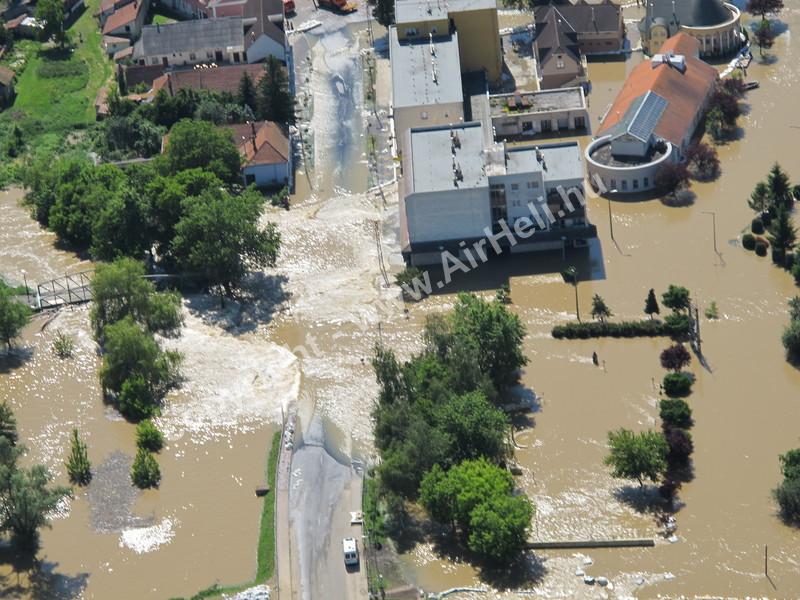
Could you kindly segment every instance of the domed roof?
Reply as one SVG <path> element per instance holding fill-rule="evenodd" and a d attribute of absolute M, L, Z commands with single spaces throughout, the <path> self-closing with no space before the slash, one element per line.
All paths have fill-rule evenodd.
<path fill-rule="evenodd" d="M 647 19 L 652 21 L 658 18 L 664 19 L 671 24 L 693 27 L 710 27 L 723 24 L 731 20 L 732 13 L 724 4 L 722 0 L 648 0 L 650 4 L 647 11 Z"/>

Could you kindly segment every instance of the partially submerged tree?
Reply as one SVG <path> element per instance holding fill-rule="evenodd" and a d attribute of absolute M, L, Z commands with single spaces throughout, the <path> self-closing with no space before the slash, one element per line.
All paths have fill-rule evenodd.
<path fill-rule="evenodd" d="M 658 315 L 660 313 L 660 309 L 658 303 L 654 290 L 651 288 L 648 293 L 644 309 L 644 313 L 648 315 L 653 319 L 654 315 Z"/>
<path fill-rule="evenodd" d="M 679 163 L 667 162 L 660 167 L 656 173 L 654 181 L 656 186 L 661 189 L 666 193 L 671 195 L 677 199 L 677 193 L 687 188 L 690 182 L 690 175 L 688 169 L 684 163 Z"/>
<path fill-rule="evenodd" d="M 0 341 L 5 345 L 7 350 L 10 350 L 13 340 L 18 337 L 24 327 L 29 322 L 31 311 L 27 306 L 13 298 L 10 290 L 4 288 L 0 290 Z"/>
<path fill-rule="evenodd" d="M 797 232 L 791 221 L 791 216 L 789 212 L 786 208 L 782 207 L 778 209 L 776 217 L 772 222 L 769 229 L 769 240 L 781 260 L 785 257 L 787 252 L 791 251 L 795 244 L 797 237 Z"/>
<path fill-rule="evenodd" d="M 605 320 L 613 315 L 603 298 L 597 294 L 595 294 L 592 299 L 592 306 L 591 313 L 592 317 L 598 320 L 603 324 L 605 324 Z"/>
<path fill-rule="evenodd" d="M 754 15 L 761 16 L 762 20 L 766 20 L 768 15 L 774 15 L 779 13 L 784 8 L 784 4 L 783 0 L 748 0 L 746 8 L 747 11 Z"/>
<path fill-rule="evenodd" d="M 768 20 L 762 20 L 754 31 L 754 38 L 756 43 L 759 47 L 759 52 L 761 57 L 765 57 L 765 50 L 768 50 L 773 47 L 775 40 L 775 35 Z"/>
<path fill-rule="evenodd" d="M 748 201 L 748 206 L 753 210 L 760 213 L 765 212 L 771 208 L 772 204 L 772 197 L 767 183 L 763 181 L 759 181 L 756 185 Z"/>
<path fill-rule="evenodd" d="M 662 304 L 676 312 L 684 311 L 688 311 L 691 305 L 690 293 L 687 288 L 670 284 L 667 291 L 662 296 Z"/>
<path fill-rule="evenodd" d="M 668 370 L 671 370 L 677 373 L 691 362 L 691 355 L 683 344 L 674 344 L 661 352 L 660 359 L 662 367 Z"/>
<path fill-rule="evenodd" d="M 89 460 L 86 444 L 80 439 L 78 429 L 74 428 L 72 432 L 71 445 L 70 453 L 66 462 L 66 466 L 69 478 L 71 483 L 81 486 L 88 485 L 92 479 L 91 464 Z"/>
<path fill-rule="evenodd" d="M 645 479 L 655 482 L 665 473 L 667 467 L 667 456 L 669 448 L 663 435 L 659 432 L 647 431 L 638 434 L 626 429 L 621 429 L 608 433 L 610 453 L 604 460 L 605 464 L 612 467 L 612 477 L 636 480 L 643 487 Z"/>
<path fill-rule="evenodd" d="M 713 147 L 701 142 L 696 142 L 689 146 L 686 152 L 686 157 L 688 162 L 693 168 L 697 176 L 702 179 L 710 179 L 719 174 L 720 163 L 717 152 Z"/>

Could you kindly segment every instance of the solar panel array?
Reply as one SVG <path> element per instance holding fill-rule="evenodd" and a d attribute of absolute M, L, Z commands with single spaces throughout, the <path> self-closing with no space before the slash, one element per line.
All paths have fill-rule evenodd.
<path fill-rule="evenodd" d="M 665 110 L 668 104 L 667 100 L 650 90 L 646 95 L 628 128 L 630 134 L 644 142 L 648 142 L 653 132 Z"/>

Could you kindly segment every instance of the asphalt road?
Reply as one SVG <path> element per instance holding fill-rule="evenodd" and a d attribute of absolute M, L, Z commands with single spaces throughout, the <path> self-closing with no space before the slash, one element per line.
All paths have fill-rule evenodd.
<path fill-rule="evenodd" d="M 315 417 L 311 422 L 302 444 L 295 453 L 292 461 L 289 497 L 293 565 L 294 597 L 303 600 L 329 599 L 334 600 L 360 600 L 368 597 L 366 573 L 362 563 L 361 568 L 349 569 L 344 565 L 342 541 L 346 537 L 354 537 L 358 540 L 359 551 L 363 552 L 360 526 L 350 526 L 350 511 L 360 510 L 362 476 L 350 465 L 338 461 L 324 448 L 324 433 L 321 419 Z"/>

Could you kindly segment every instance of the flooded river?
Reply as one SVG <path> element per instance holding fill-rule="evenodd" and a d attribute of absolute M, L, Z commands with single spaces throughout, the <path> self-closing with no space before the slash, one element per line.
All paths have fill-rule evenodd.
<path fill-rule="evenodd" d="M 798 64 L 800 41 L 790 33 L 800 26 L 800 6 L 790 2 L 781 16 L 789 29 L 778 38 L 769 65 L 754 61 L 747 78 L 760 81 L 762 87 L 748 95 L 741 139 L 719 147 L 723 175 L 714 183 L 693 183 L 694 205 L 675 209 L 658 202 L 612 202 L 614 236 L 619 248 L 610 239 L 607 201 L 591 199 L 590 216 L 597 226 L 601 249 L 567 257 L 581 269 L 580 306 L 586 320 L 593 293 L 602 295 L 618 319 L 640 319 L 649 287 L 661 293 L 671 282 L 687 286 L 702 308 L 716 300 L 722 318 L 715 322 L 703 321 L 701 331 L 707 370 L 694 359 L 690 368 L 698 377 L 689 401 L 694 413 L 694 479 L 679 490 L 678 541 L 672 544 L 660 537 L 651 517 L 636 510 L 635 495 L 623 482 L 611 479 L 601 461 L 606 453 L 606 433 L 613 428 L 659 428 L 656 383 L 664 376 L 657 357 L 668 340 L 555 341 L 548 335 L 552 325 L 574 318 L 574 291 L 560 278 L 560 256 L 518 258 L 490 263 L 463 284 L 476 289 L 494 287 L 509 280 L 514 308 L 530 331 L 524 348 L 531 359 L 522 380 L 543 399 L 530 427 L 517 436 L 517 457 L 525 471 L 521 484 L 538 506 L 532 536 L 541 540 L 658 537 L 655 548 L 540 552 L 536 577 L 522 585 L 545 597 L 654 597 L 699 596 L 800 598 L 800 531 L 782 525 L 770 493 L 780 480 L 777 455 L 800 445 L 800 371 L 785 362 L 780 337 L 787 320 L 786 299 L 798 293 L 790 275 L 739 247 L 737 237 L 753 218 L 745 200 L 776 159 L 800 182 L 796 98 L 800 90 Z M 404 558 L 410 574 L 424 589 L 437 590 L 480 582 L 471 568 L 438 559 L 425 545 Z M 592 92 L 590 99 L 594 127 L 632 66 L 624 63 L 591 63 Z M 614 591 L 586 586 L 575 570 L 611 579 Z M 412 309 L 414 313 L 451 300 L 441 296 Z M 713 250 L 712 216 L 705 211 L 715 212 L 719 257 Z M 770 580 L 764 576 L 764 546 L 768 546 Z M 590 357 L 596 350 L 602 365 L 595 368 Z M 585 557 L 592 558 L 592 566 L 582 566 Z M 517 597 L 515 591 L 496 596 Z"/>

